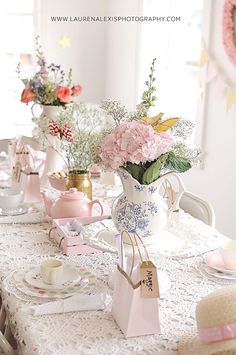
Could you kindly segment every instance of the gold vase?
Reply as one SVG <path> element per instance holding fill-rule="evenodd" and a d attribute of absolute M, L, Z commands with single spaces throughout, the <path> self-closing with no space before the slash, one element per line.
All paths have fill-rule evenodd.
<path fill-rule="evenodd" d="M 75 187 L 79 191 L 83 192 L 91 201 L 92 199 L 92 183 L 90 179 L 90 174 L 87 172 L 83 173 L 75 172 L 71 171 L 73 172 L 69 172 L 66 186 L 68 190 L 69 189 Z"/>

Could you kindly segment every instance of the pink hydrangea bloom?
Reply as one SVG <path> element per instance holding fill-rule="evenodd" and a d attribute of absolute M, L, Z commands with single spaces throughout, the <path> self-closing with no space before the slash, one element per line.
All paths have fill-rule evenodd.
<path fill-rule="evenodd" d="M 101 153 L 100 155 L 105 165 L 115 170 L 129 162 L 137 164 L 155 160 L 156 159 L 163 154 L 171 150 L 173 139 L 167 132 L 156 133 L 152 126 L 138 121 L 130 121 L 132 122 L 125 123 L 113 129 L 111 133 L 106 136 L 101 147 Z"/>

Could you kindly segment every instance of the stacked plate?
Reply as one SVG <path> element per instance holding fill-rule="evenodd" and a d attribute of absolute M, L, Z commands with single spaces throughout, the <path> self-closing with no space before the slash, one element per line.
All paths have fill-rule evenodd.
<path fill-rule="evenodd" d="M 28 208 L 26 208 L 23 204 L 23 195 L 24 195 L 23 191 L 15 188 L 7 188 L 5 189 L 0 189 L 0 216 L 15 216 L 27 213 L 28 212 Z"/>
<path fill-rule="evenodd" d="M 209 275 L 221 279 L 231 280 L 236 282 L 236 270 L 231 270 L 226 268 L 224 264 L 224 262 L 220 253 L 219 250 L 217 250 L 213 252 L 204 257 L 205 262 L 203 266 L 205 272 Z"/>
<path fill-rule="evenodd" d="M 14 284 L 18 290 L 27 295 L 40 298 L 66 298 L 71 296 L 77 293 L 91 293 L 91 292 L 95 285 L 95 276 L 83 268 L 79 268 L 72 265 L 66 264 L 64 267 L 64 273 L 62 282 L 58 285 L 50 285 L 43 282 L 40 272 L 40 267 L 36 266 L 32 266 L 26 270 L 18 270 L 13 273 Z"/>
<path fill-rule="evenodd" d="M 29 209 L 28 207 L 22 205 L 22 206 L 19 207 L 14 209 L 4 209 L 0 208 L 0 216 L 15 216 L 22 215 L 28 213 Z"/>

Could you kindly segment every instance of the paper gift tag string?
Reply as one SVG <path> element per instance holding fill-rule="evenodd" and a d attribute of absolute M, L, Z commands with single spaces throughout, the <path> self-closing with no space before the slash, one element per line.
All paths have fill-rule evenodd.
<path fill-rule="evenodd" d="M 145 262 L 145 260 L 143 259 L 141 251 L 137 241 L 137 238 L 140 242 L 141 247 L 142 246 L 144 251 L 147 258 L 147 262 L 150 262 L 150 258 L 145 245 L 142 239 L 137 233 L 133 234 L 134 242 L 133 240 L 129 233 L 125 230 L 123 230 L 121 234 L 121 243 L 120 248 L 121 246 L 121 259 L 122 257 L 121 263 L 122 269 L 123 267 L 124 255 L 122 246 L 123 238 L 124 234 L 126 233 L 131 243 L 132 251 L 132 261 L 130 270 L 129 275 L 129 277 L 131 277 L 133 270 L 134 266 L 135 254 L 135 246 L 136 246 L 140 257 L 140 261 L 143 262 Z M 135 241 L 135 245 L 134 243 Z"/>
<path fill-rule="evenodd" d="M 141 291 L 142 297 L 147 298 L 158 298 L 160 297 L 158 280 L 156 267 L 152 261 L 150 259 L 145 245 L 143 242 L 142 238 L 136 233 L 135 232 L 134 238 L 139 254 L 142 263 L 141 264 L 140 269 L 141 287 Z M 143 260 L 142 255 L 140 248 L 138 244 L 138 240 L 140 241 L 144 251 L 145 251 L 146 256 L 147 260 Z"/>
<path fill-rule="evenodd" d="M 131 242 L 132 250 L 132 262 L 130 271 L 129 275 L 129 279 L 131 276 L 133 271 L 134 263 L 135 251 L 133 242 L 131 237 L 129 233 L 125 230 L 123 230 L 121 234 L 120 244 L 121 252 L 120 251 L 121 259 L 121 266 L 123 270 L 124 264 L 124 254 L 122 245 L 123 239 L 124 234 L 126 233 L 129 238 Z"/>
<path fill-rule="evenodd" d="M 127 280 L 134 289 L 135 289 L 141 286 L 141 293 L 142 297 L 147 298 L 160 298 L 156 266 L 154 264 L 150 259 L 147 249 L 141 237 L 136 233 L 133 234 L 133 240 L 128 232 L 124 230 L 121 234 L 121 252 L 122 260 L 121 262 L 122 268 L 118 265 L 117 267 L 119 271 Z M 126 233 L 131 243 L 132 251 L 132 262 L 129 274 L 126 273 L 123 269 L 123 250 L 122 246 L 123 238 L 125 233 Z M 140 280 L 137 284 L 133 284 L 131 278 L 134 267 L 135 253 L 135 245 L 138 251 L 141 263 L 140 270 Z M 143 257 L 140 248 L 141 245 L 145 254 L 145 257 Z"/>
<path fill-rule="evenodd" d="M 143 241 L 140 236 L 136 233 L 134 235 L 135 246 L 136 244 L 137 248 L 140 258 L 141 262 L 146 262 L 144 261 L 149 262 L 150 260 L 149 255 L 146 248 L 145 243 L 144 245 Z M 147 258 L 147 260 L 143 260 L 141 251 L 138 244 L 137 239 L 140 241 L 144 251 L 145 251 L 145 254 Z"/>

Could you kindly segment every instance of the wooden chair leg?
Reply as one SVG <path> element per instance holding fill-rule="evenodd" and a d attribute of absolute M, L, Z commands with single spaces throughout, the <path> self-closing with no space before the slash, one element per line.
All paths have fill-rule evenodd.
<path fill-rule="evenodd" d="M 10 355 L 16 355 L 15 350 L 13 348 L 2 333 L 1 331 L 0 334 L 0 346 L 1 350 L 5 353 L 3 354 Z"/>
<path fill-rule="evenodd" d="M 4 335 L 6 339 L 13 348 L 16 349 L 17 347 L 16 341 L 11 331 L 11 328 L 10 328 L 8 320 L 6 318 L 6 327 L 5 325 Z"/>
<path fill-rule="evenodd" d="M 4 306 L 2 304 L 0 312 L 0 331 L 3 332 L 4 330 L 6 318 L 6 314 Z"/>

